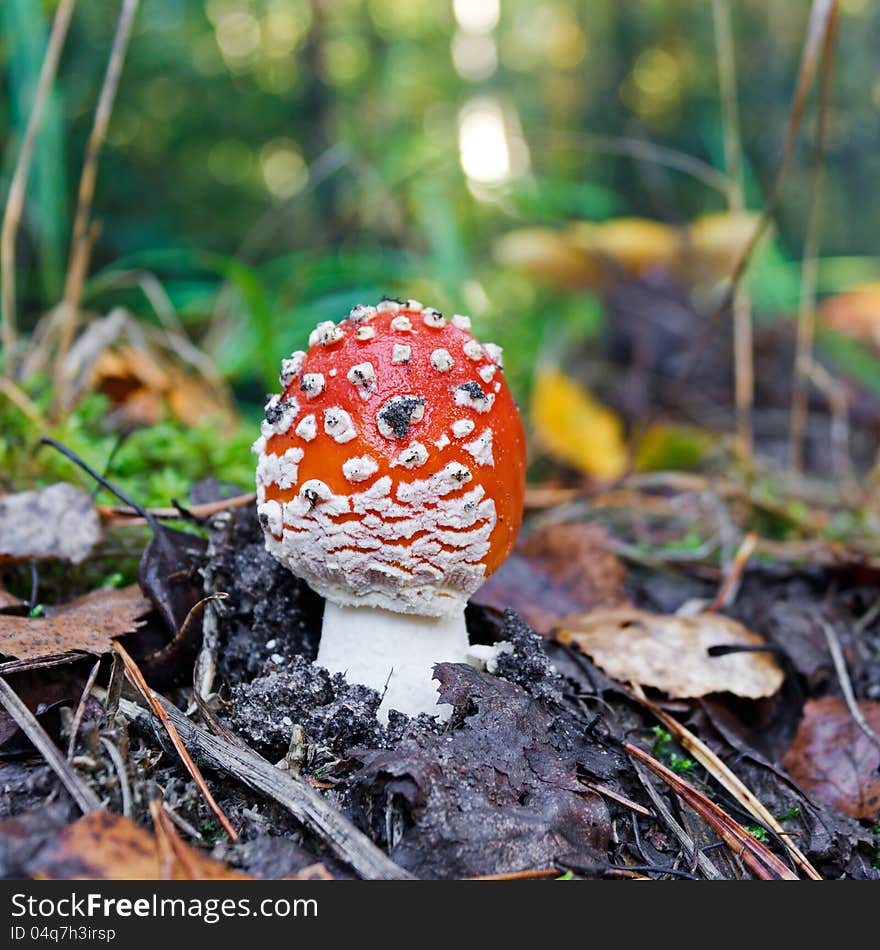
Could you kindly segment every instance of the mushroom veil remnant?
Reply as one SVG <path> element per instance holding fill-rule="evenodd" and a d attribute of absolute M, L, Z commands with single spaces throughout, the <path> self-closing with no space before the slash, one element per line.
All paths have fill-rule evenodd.
<path fill-rule="evenodd" d="M 256 441 L 258 513 L 269 552 L 327 600 L 317 664 L 384 693 L 380 718 L 393 708 L 409 714 L 442 714 L 432 667 L 439 662 L 466 662 L 472 655 L 464 619 L 466 601 L 512 550 L 521 523 L 525 476 L 525 437 L 518 411 L 504 380 L 500 347 L 480 344 L 471 334 L 469 318 L 457 315 L 449 318 L 416 302 L 384 299 L 376 306 L 356 306 L 342 323 L 321 322 L 310 335 L 308 352 L 298 351 L 282 362 L 281 393 L 268 399 L 261 437 Z"/>

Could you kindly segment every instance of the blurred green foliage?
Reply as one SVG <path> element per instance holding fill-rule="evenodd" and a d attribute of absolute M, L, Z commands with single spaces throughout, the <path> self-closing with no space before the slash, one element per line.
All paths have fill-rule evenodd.
<path fill-rule="evenodd" d="M 217 361 L 244 403 L 256 408 L 274 381 L 280 356 L 302 343 L 310 325 L 384 293 L 412 296 L 446 310 L 472 313 L 479 333 L 505 345 L 513 388 L 524 396 L 534 358 L 559 314 L 568 332 L 588 335 L 602 318 L 591 296 L 550 294 L 493 263 L 492 239 L 512 227 L 632 214 L 679 222 L 724 206 L 724 196 L 691 174 L 611 152 L 599 141 L 614 137 L 651 142 L 724 168 L 712 5 L 696 0 L 648 0 L 634 5 L 605 0 L 254 0 L 142 0 L 100 165 L 95 210 L 102 225 L 83 302 L 96 313 L 124 303 L 145 319 L 157 319 L 155 297 L 144 296 L 143 274 L 156 275 L 176 316 Z M 118 12 L 118 3 L 78 3 L 39 145 L 19 246 L 21 310 L 27 328 L 57 299 L 81 162 Z M 880 153 L 876 150 L 880 81 L 874 78 L 880 11 L 866 0 L 843 0 L 829 163 L 820 289 L 837 289 L 880 273 L 873 215 L 855 213 L 880 177 Z M 777 0 L 732 2 L 748 203 L 759 208 L 782 141 L 809 5 Z M 6 189 L 20 141 L 54 4 L 46 0 L 4 0 L 0 17 L 0 126 L 6 129 L 0 190 Z M 763 253 L 750 280 L 759 312 L 790 312 L 797 305 L 800 254 L 809 202 L 813 131 L 809 123 L 786 180 L 775 239 Z"/>
<path fill-rule="evenodd" d="M 61 480 L 76 483 L 89 490 L 97 488 L 91 479 L 69 460 L 48 446 L 39 446 L 39 438 L 46 435 L 62 443 L 133 498 L 147 506 L 165 506 L 174 498 L 185 504 L 193 483 L 212 476 L 236 484 L 244 491 L 251 490 L 254 466 L 249 449 L 254 436 L 250 428 L 243 425 L 232 431 L 218 420 L 207 419 L 195 429 L 170 418 L 150 427 L 136 429 L 123 438 L 107 425 L 107 401 L 103 396 L 92 393 L 58 423 L 36 422 L 11 401 L 0 401 L 0 490 L 47 486 Z M 44 412 L 43 420 L 48 420 L 47 388 L 38 380 L 30 381 L 35 408 Z M 99 499 L 109 504 L 119 504 L 119 500 L 100 488 Z"/>

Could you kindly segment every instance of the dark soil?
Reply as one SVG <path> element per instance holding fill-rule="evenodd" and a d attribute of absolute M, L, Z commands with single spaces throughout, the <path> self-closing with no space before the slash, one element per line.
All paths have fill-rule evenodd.
<path fill-rule="evenodd" d="M 662 758 L 678 747 L 658 742 L 653 719 L 587 658 L 534 633 L 515 612 L 470 606 L 467 617 L 473 639 L 489 643 L 507 639 L 514 649 L 500 657 L 495 675 L 456 665 L 437 666 L 442 698 L 455 708 L 449 723 L 394 714 L 386 728 L 376 722 L 379 694 L 314 666 L 323 602 L 265 553 L 255 512 L 243 509 L 214 518 L 198 565 L 205 593 L 226 592 L 229 599 L 211 606 L 218 615 L 214 711 L 242 739 L 269 760 L 299 770 L 401 866 L 421 878 L 472 877 L 548 868 L 589 878 L 615 875 L 630 866 L 653 878 L 701 876 L 693 859 L 657 812 L 621 742 L 630 741 Z M 778 764 L 790 743 L 807 697 L 839 691 L 817 623 L 820 615 L 838 625 L 860 697 L 880 694 L 880 635 L 876 626 L 846 636 L 880 591 L 876 577 L 769 569 L 749 571 L 732 612 L 776 646 L 787 667 L 786 684 L 776 697 L 757 703 L 721 696 L 667 706 L 720 755 L 775 814 L 825 877 L 880 878 L 876 866 L 878 842 L 871 825 L 831 810 L 801 791 Z M 123 810 L 120 782 L 100 737 L 111 737 L 126 762 L 133 818 L 149 826 L 148 801 L 158 793 L 213 855 L 257 877 L 281 877 L 320 860 L 337 876 L 353 875 L 284 809 L 224 774 L 205 772 L 217 800 L 241 834 L 231 845 L 160 733 L 134 730 L 121 715 L 108 722 L 99 708 L 89 712 L 80 729 L 75 758 L 80 773 L 116 812 Z M 45 764 L 26 746 L 4 746 L 0 769 L 0 874 L 20 877 L 39 865 L 41 847 L 78 812 Z M 672 612 L 692 597 L 712 598 L 718 584 L 686 572 L 633 567 L 626 576 L 627 594 L 637 606 Z M 659 782 L 655 791 L 724 878 L 748 877 L 744 867 L 705 824 Z M 756 823 L 694 763 L 679 767 L 683 776 L 745 825 Z M 184 678 L 173 697 L 186 709 L 189 695 Z M 765 842 L 781 856 L 785 851 L 769 832 Z M 57 726 L 63 745 L 67 716 Z"/>

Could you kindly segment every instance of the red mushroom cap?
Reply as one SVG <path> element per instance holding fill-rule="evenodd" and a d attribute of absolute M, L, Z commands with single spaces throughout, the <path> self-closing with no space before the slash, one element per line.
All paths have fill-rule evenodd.
<path fill-rule="evenodd" d="M 258 512 L 266 534 L 267 549 L 317 591 L 338 604 L 376 606 L 400 612 L 436 616 L 454 612 L 506 558 L 515 543 L 522 516 L 525 475 L 525 438 L 518 410 L 503 378 L 500 347 L 480 344 L 471 334 L 468 317 L 445 317 L 417 303 L 384 300 L 376 307 L 356 307 L 342 323 L 323 322 L 311 333 L 308 353 L 297 352 L 282 364 L 282 395 L 269 400 L 262 438 L 254 445 L 260 456 L 257 472 Z"/>

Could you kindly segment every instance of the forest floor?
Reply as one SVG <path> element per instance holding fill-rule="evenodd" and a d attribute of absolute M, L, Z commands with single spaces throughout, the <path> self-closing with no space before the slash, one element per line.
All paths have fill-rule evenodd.
<path fill-rule="evenodd" d="M 588 524 L 570 504 L 537 512 L 520 548 L 468 607 L 468 624 L 474 642 L 512 644 L 493 674 L 455 664 L 436 668 L 442 699 L 455 708 L 449 722 L 393 715 L 385 728 L 375 718 L 379 695 L 314 666 L 323 602 L 265 552 L 253 506 L 232 507 L 201 518 L 206 538 L 162 527 L 142 552 L 139 590 L 102 588 L 90 595 L 101 608 L 86 618 L 66 608 L 28 619 L 10 593 L 0 623 L 6 684 L 34 713 L 28 722 L 5 695 L 2 725 L 0 871 L 5 877 L 290 876 L 455 878 L 529 876 L 689 878 L 878 877 L 880 634 L 877 566 L 841 548 L 824 564 L 785 563 L 765 556 L 725 577 L 702 550 L 664 549 L 645 512 L 699 525 L 719 487 L 697 477 L 643 479 L 624 499 L 607 495 Z M 112 637 L 150 685 L 191 715 L 173 718 L 215 801 L 213 810 L 135 682 L 126 680 Z M 143 545 L 143 528 L 111 528 L 103 545 Z M 86 627 L 107 640 L 106 655 L 97 661 L 76 638 Z M 215 483 L 195 493 L 201 508 L 223 506 Z M 52 768 L 43 739 L 70 754 Z"/>

